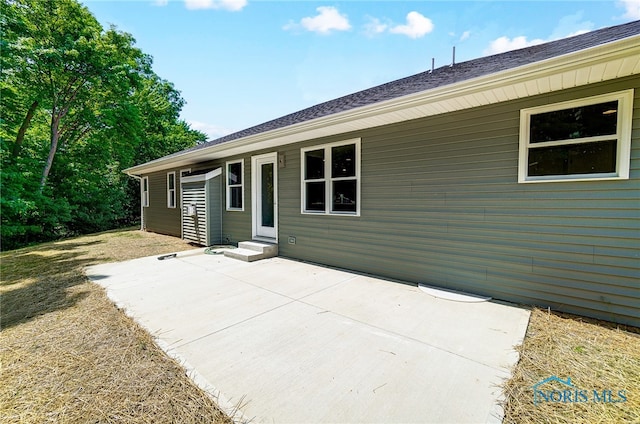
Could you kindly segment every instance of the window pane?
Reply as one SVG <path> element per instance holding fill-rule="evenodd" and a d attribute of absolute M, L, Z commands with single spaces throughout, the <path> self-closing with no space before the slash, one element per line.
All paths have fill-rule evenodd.
<path fill-rule="evenodd" d="M 242 187 L 231 187 L 229 188 L 230 194 L 230 205 L 227 207 L 234 208 L 238 208 L 238 209 L 242 208 Z"/>
<path fill-rule="evenodd" d="M 337 181 L 333 182 L 333 198 L 332 211 L 341 212 L 356 212 L 356 198 L 357 200 L 356 191 L 356 180 L 348 180 L 346 181 Z"/>
<path fill-rule="evenodd" d="M 531 116 L 530 139 L 531 143 L 573 139 L 616 134 L 618 101 L 612 101 L 604 103 L 561 110 L 538 114 Z"/>
<path fill-rule="evenodd" d="M 332 148 L 332 178 L 349 177 L 355 176 L 355 145 L 351 144 Z"/>
<path fill-rule="evenodd" d="M 261 165 L 261 200 L 262 198 L 261 213 L 262 221 L 261 225 L 265 227 L 274 227 L 274 189 L 273 166 L 274 165 L 271 163 Z"/>
<path fill-rule="evenodd" d="M 175 174 L 171 173 L 172 174 L 168 174 L 168 187 L 170 190 L 175 188 Z"/>
<path fill-rule="evenodd" d="M 242 165 L 239 161 L 238 163 L 233 163 L 228 165 L 228 184 L 233 185 L 242 184 Z"/>
<path fill-rule="evenodd" d="M 325 154 L 323 149 L 319 150 L 305 152 L 305 180 L 314 179 L 320 179 L 324 178 L 324 156 Z"/>
<path fill-rule="evenodd" d="M 310 211 L 325 211 L 325 182 L 312 182 L 310 183 L 306 183 L 306 189 L 305 210 Z"/>
<path fill-rule="evenodd" d="M 602 173 L 612 173 L 616 171 L 616 155 L 617 143 L 614 139 L 609 141 L 605 141 L 544 148 L 538 148 L 530 149 L 529 154 L 529 176 L 560 175 L 589 174 Z"/>

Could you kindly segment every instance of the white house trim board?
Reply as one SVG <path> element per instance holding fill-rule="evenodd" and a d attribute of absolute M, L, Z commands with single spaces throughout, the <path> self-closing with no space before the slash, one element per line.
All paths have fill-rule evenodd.
<path fill-rule="evenodd" d="M 196 175 L 192 176 L 188 176 L 184 177 L 181 179 L 181 183 L 186 183 L 204 181 L 208 180 L 217 176 L 221 175 L 222 171 L 222 168 L 217 168 L 205 174 Z"/>

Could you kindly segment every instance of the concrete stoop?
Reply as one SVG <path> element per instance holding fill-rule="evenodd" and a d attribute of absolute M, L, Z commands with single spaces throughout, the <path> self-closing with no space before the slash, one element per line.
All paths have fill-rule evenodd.
<path fill-rule="evenodd" d="M 272 244 L 253 241 L 238 242 L 238 248 L 226 250 L 223 254 L 227 257 L 242 260 L 247 262 L 251 262 L 263 259 L 277 256 L 278 252 L 278 248 L 277 244 Z"/>

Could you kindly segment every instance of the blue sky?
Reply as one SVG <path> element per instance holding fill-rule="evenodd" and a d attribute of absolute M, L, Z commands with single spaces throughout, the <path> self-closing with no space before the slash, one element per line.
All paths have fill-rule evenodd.
<path fill-rule="evenodd" d="M 436 67 L 451 64 L 452 48 L 456 46 L 456 62 L 565 37 L 578 33 L 640 19 L 640 0 L 612 1 L 357 1 L 163 0 L 135 0 L 123 1 L 81 0 L 104 26 L 111 24 L 135 37 L 137 46 L 154 58 L 154 70 L 159 76 L 174 83 L 186 101 L 181 117 L 194 127 L 214 138 L 255 125 L 324 101 L 429 69 L 433 57 Z"/>

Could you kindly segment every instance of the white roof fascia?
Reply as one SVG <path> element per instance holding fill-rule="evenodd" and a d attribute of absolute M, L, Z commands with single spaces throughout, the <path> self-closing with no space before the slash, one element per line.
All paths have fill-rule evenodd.
<path fill-rule="evenodd" d="M 549 79 L 553 76 L 564 75 L 566 81 L 574 81 L 556 88 L 547 87 L 543 84 L 534 84 L 538 92 L 527 91 L 526 97 L 640 73 L 640 35 L 638 35 L 499 72 L 364 106 L 234 140 L 155 160 L 126 169 L 126 174 L 137 175 L 245 153 L 256 150 L 275 147 L 326 136 L 414 119 L 514 99 L 495 96 L 496 90 Z M 594 81 L 589 80 L 583 81 L 576 77 L 579 71 L 592 70 L 599 66 L 602 72 L 610 63 L 619 67 L 619 72 L 606 74 Z M 476 96 L 485 100 L 466 107 L 462 103 L 454 100 L 464 96 Z M 495 95 L 482 95 L 491 92 Z"/>
<path fill-rule="evenodd" d="M 180 179 L 181 184 L 184 183 L 200 182 L 209 180 L 222 174 L 221 168 L 217 168 L 205 174 L 201 174 L 192 176 L 185 176 Z"/>

